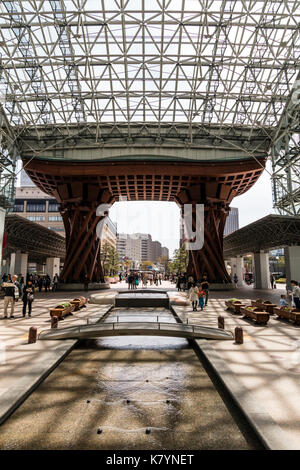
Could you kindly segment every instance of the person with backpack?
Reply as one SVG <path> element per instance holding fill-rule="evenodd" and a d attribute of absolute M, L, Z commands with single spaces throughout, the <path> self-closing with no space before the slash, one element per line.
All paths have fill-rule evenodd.
<path fill-rule="evenodd" d="M 31 317 L 32 303 L 34 299 L 34 288 L 31 280 L 29 280 L 25 286 L 23 290 L 22 303 L 23 301 L 23 316 L 25 319 L 26 313 L 26 308 L 28 304 L 28 317 Z"/>
<path fill-rule="evenodd" d="M 14 310 L 15 302 L 18 301 L 19 297 L 19 287 L 17 281 L 17 276 L 13 274 L 12 279 L 12 280 L 8 279 L 8 281 L 2 283 L 2 286 L 4 290 L 4 319 L 8 318 L 7 311 L 9 304 L 11 308 L 10 313 L 10 318 L 14 319 Z"/>

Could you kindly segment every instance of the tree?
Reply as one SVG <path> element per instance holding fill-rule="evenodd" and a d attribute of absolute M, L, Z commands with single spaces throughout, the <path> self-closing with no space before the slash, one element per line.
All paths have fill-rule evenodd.
<path fill-rule="evenodd" d="M 117 252 L 116 248 L 110 245 L 106 242 L 105 241 L 102 247 L 101 245 L 101 260 L 103 268 L 104 275 L 114 275 L 119 271 L 120 265 L 119 256 Z"/>
<path fill-rule="evenodd" d="M 184 243 L 179 249 L 175 250 L 174 256 L 172 261 L 169 264 L 169 268 L 172 273 L 178 274 L 181 272 L 185 272 L 187 268 L 189 256 L 188 250 L 187 252 L 186 248 Z"/>

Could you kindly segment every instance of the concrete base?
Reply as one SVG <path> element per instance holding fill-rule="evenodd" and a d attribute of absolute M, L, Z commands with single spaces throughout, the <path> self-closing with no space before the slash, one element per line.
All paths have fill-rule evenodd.
<path fill-rule="evenodd" d="M 59 283 L 57 287 L 58 292 L 59 291 L 85 291 L 83 283 Z M 89 283 L 88 286 L 88 291 L 95 290 L 99 290 L 110 289 L 110 284 L 108 283 Z"/>
<path fill-rule="evenodd" d="M 136 308 L 143 307 L 162 307 L 169 308 L 169 299 L 166 293 L 154 292 L 156 293 L 142 292 L 129 292 L 127 293 L 121 293 L 116 297 L 115 302 L 115 306 L 118 307 Z"/>

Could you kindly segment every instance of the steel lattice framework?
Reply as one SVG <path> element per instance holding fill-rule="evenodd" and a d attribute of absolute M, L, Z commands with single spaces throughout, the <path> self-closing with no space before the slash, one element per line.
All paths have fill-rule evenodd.
<path fill-rule="evenodd" d="M 273 145 L 274 195 L 277 208 L 294 213 L 293 202 L 288 205 L 280 202 L 286 191 L 291 199 L 291 187 L 277 174 L 279 128 L 284 125 L 285 133 L 290 133 L 291 119 L 285 120 L 300 64 L 300 1 L 158 0 L 57 0 L 53 1 L 17 0 L 0 2 L 0 47 L 1 57 L 0 78 L 2 105 L 21 149 L 26 137 L 45 139 L 45 130 L 62 135 L 64 140 L 74 136 L 74 127 L 100 145 L 105 145 L 107 135 L 119 129 L 122 145 L 129 147 L 139 135 L 150 133 L 156 145 L 163 145 L 166 125 L 174 130 L 175 141 L 193 147 L 195 133 L 200 129 L 213 136 L 212 145 L 218 145 L 236 135 L 251 156 L 251 137 L 259 133 Z M 299 106 L 292 110 L 296 120 L 299 116 Z M 284 156 L 282 168 L 291 163 Z M 223 131 L 217 133 L 213 130 L 216 126 Z M 38 148 L 39 155 L 45 150 Z"/>

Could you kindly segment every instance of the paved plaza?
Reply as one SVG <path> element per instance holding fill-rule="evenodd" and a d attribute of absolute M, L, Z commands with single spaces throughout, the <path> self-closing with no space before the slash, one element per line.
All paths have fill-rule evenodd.
<path fill-rule="evenodd" d="M 247 300 L 259 298 L 269 299 L 278 304 L 283 288 L 272 291 L 260 291 L 247 286 L 230 292 L 210 292 L 210 299 L 204 311 L 193 312 L 190 305 L 173 305 L 181 320 L 194 324 L 217 327 L 217 317 L 222 314 L 225 318 L 225 328 L 232 331 L 238 325 L 244 328 L 244 345 L 237 345 L 232 341 L 210 341 L 209 345 L 226 364 L 228 370 L 243 386 L 248 396 L 259 404 L 289 438 L 291 448 L 300 448 L 300 366 L 299 327 L 279 320 L 272 316 L 267 326 L 258 326 L 243 318 L 225 311 L 224 299 L 234 297 Z M 0 320 L 0 335 L 2 350 L 2 357 L 0 387 L 1 400 L 0 413 L 2 419 L 25 398 L 36 385 L 52 371 L 55 367 L 72 349 L 77 342 L 73 340 L 61 341 L 39 341 L 35 344 L 27 344 L 29 327 L 34 325 L 41 331 L 50 327 L 49 308 L 64 300 L 76 297 L 79 293 L 54 292 L 46 293 L 37 293 L 33 306 L 32 318 L 23 318 L 21 312 L 22 302 L 16 303 L 15 320 Z M 86 308 L 65 319 L 60 325 L 66 326 L 86 323 L 88 316 L 90 321 L 99 321 L 112 305 L 89 303 Z M 178 293 L 174 285 L 165 281 L 161 286 L 152 288 L 168 291 L 171 298 L 180 298 L 185 303 L 187 293 Z M 127 290 L 126 283 L 112 286 L 111 292 Z M 3 301 L 1 301 L 0 315 L 3 316 Z M 107 290 L 98 295 L 107 295 Z"/>

